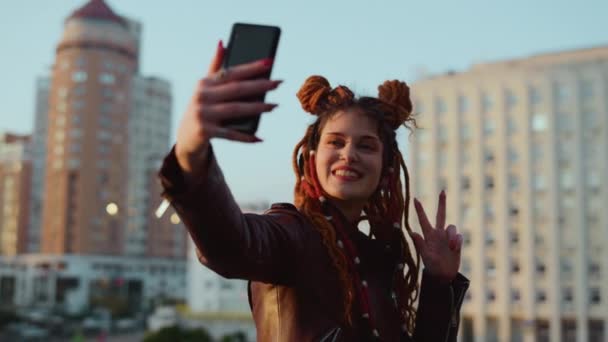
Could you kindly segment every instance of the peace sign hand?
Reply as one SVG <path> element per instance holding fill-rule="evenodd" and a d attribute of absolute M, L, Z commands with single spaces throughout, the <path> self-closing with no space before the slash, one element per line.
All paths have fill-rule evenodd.
<path fill-rule="evenodd" d="M 456 276 L 458 272 L 460 264 L 461 250 L 463 239 L 462 235 L 457 232 L 456 226 L 450 225 L 445 229 L 446 213 L 446 196 L 443 190 L 440 195 L 435 227 L 432 226 L 427 217 L 421 203 L 415 198 L 414 203 L 424 238 L 418 233 L 412 232 L 411 236 L 415 246 L 420 254 L 426 268 L 430 274 L 437 277 L 446 282 L 451 282 Z"/>

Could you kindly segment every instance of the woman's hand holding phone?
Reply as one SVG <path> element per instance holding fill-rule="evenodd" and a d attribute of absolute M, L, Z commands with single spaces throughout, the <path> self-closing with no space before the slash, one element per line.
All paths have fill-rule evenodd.
<path fill-rule="evenodd" d="M 222 61 L 224 57 L 225 50 L 220 40 L 215 56 L 211 63 L 207 76 L 199 81 L 178 129 L 175 150 L 178 163 L 186 175 L 187 180 L 199 174 L 205 165 L 210 138 L 217 138 L 250 143 L 261 142 L 259 138 L 222 126 L 222 122 L 228 119 L 258 115 L 262 112 L 269 112 L 278 105 L 264 102 L 241 102 L 239 98 L 258 95 L 277 88 L 281 81 L 254 78 L 268 72 L 272 66 L 272 60 L 268 59 L 235 66 L 225 70 L 221 69 Z"/>

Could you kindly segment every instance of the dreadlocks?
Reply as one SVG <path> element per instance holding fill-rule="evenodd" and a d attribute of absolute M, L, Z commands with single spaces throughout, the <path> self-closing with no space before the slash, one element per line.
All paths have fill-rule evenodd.
<path fill-rule="evenodd" d="M 352 307 L 357 292 L 353 285 L 354 273 L 350 271 L 344 250 L 339 246 L 334 227 L 322 211 L 322 202 L 326 196 L 316 175 L 314 151 L 319 143 L 320 134 L 326 122 L 339 110 L 356 109 L 360 110 L 378 123 L 378 134 L 384 146 L 383 167 L 384 180 L 372 195 L 363 209 L 364 215 L 361 219 L 367 219 L 370 225 L 370 236 L 386 238 L 394 232 L 393 223 L 403 221 L 408 234 L 412 233 L 408 220 L 409 213 L 410 193 L 409 174 L 402 155 L 398 147 L 395 131 L 402 126 L 411 129 L 417 125 L 411 114 L 412 104 L 409 95 L 409 88 L 405 83 L 394 80 L 385 82 L 378 87 L 378 97 L 364 97 L 356 98 L 351 90 L 344 86 L 332 88 L 327 80 L 320 76 L 311 76 L 303 84 L 297 95 L 304 110 L 316 116 L 316 121 L 308 127 L 304 136 L 295 147 L 292 158 L 296 181 L 294 196 L 295 205 L 311 220 L 318 231 L 338 273 L 343 290 L 344 323 L 352 324 Z M 397 296 L 399 310 L 410 334 L 414 330 L 415 314 L 414 304 L 418 296 L 419 289 L 418 280 L 420 265 L 420 255 L 409 248 L 404 231 L 399 228 L 399 238 L 401 246 L 400 264 L 407 266 L 407 272 L 401 272 L 395 277 L 393 286 L 398 292 Z M 401 170 L 403 170 L 405 182 L 404 188 L 401 179 Z"/>

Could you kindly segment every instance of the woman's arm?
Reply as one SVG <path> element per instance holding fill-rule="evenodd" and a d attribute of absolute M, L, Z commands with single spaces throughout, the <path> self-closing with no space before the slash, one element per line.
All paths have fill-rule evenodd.
<path fill-rule="evenodd" d="M 459 325 L 461 305 L 469 285 L 469 280 L 459 273 L 453 281 L 446 283 L 424 270 L 422 278 L 420 297 L 417 312 L 415 330 L 413 336 L 413 341 L 422 341 L 455 342 L 457 337 Z"/>
<path fill-rule="evenodd" d="M 206 167 L 199 180 L 186 181 L 173 149 L 165 159 L 159 174 L 164 190 L 163 196 L 169 200 L 186 226 L 198 250 L 199 259 L 202 263 L 222 276 L 229 278 L 239 278 L 277 283 L 287 283 L 291 281 L 299 252 L 307 235 L 307 229 L 303 220 L 296 215 L 274 214 L 259 215 L 242 213 L 224 180 L 223 175 L 210 147 Z"/>

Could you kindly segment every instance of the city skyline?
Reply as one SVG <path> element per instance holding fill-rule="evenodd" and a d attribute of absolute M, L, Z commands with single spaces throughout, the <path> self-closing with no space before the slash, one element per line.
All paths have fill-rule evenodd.
<path fill-rule="evenodd" d="M 263 118 L 259 134 L 266 142 L 251 146 L 220 141 L 214 142 L 220 163 L 237 199 L 242 202 L 265 201 L 291 201 L 293 181 L 290 165 L 291 150 L 312 118 L 301 111 L 294 94 L 306 76 L 315 73 L 325 74 L 333 84 L 343 83 L 362 93 L 372 93 L 377 85 L 387 78 L 400 78 L 412 83 L 422 66 L 433 73 L 441 73 L 452 69 L 462 70 L 474 63 L 522 57 L 540 53 L 596 46 L 608 42 L 604 33 L 608 28 L 601 14 L 608 5 L 599 1 L 589 1 L 576 4 L 548 2 L 513 2 L 489 6 L 477 1 L 444 5 L 445 11 L 437 11 L 433 4 L 408 4 L 389 2 L 384 7 L 353 4 L 346 8 L 334 3 L 283 4 L 269 2 L 267 7 L 249 3 L 231 4 L 215 4 L 213 8 L 194 2 L 185 2 L 168 16 L 166 7 L 150 6 L 143 8 L 135 1 L 108 1 L 109 5 L 120 14 L 136 18 L 144 24 L 142 47 L 142 72 L 166 76 L 174 87 L 171 134 L 174 138 L 176 127 L 196 81 L 205 71 L 217 40 L 227 38 L 232 22 L 245 21 L 277 24 L 284 30 L 273 75 L 286 80 L 282 87 L 268 96 L 269 100 L 280 103 L 279 109 Z M 59 40 L 62 23 L 71 10 L 83 5 L 85 1 L 70 0 L 51 4 L 24 1 L 1 11 L 6 17 L 2 21 L 5 46 L 10 53 L 4 57 L 7 62 L 1 70 L 6 77 L 0 84 L 5 113 L 0 118 L 0 130 L 28 133 L 33 129 L 35 82 L 52 63 L 53 47 Z M 23 27 L 19 36 L 7 36 L 15 26 Z M 267 174 L 270 181 L 260 183 L 258 174 Z M 405 145 L 406 133 L 401 129 L 401 144 Z M 248 165 L 249 173 L 240 172 L 244 163 Z M 36 14 L 32 14 L 31 7 L 39 8 Z M 515 26 L 512 18 L 518 18 Z M 362 19 L 367 25 L 359 25 Z"/>

